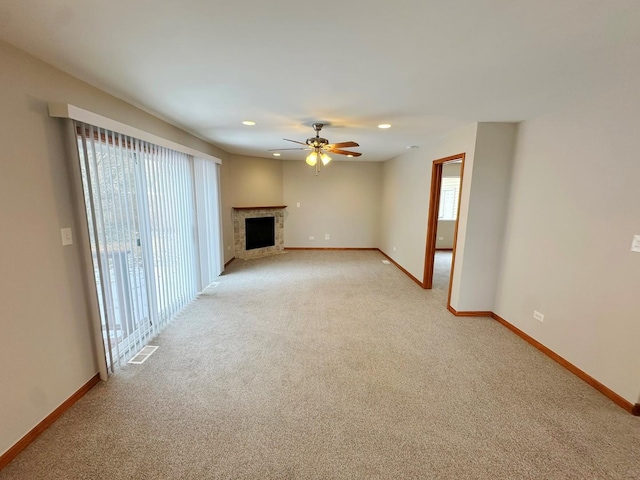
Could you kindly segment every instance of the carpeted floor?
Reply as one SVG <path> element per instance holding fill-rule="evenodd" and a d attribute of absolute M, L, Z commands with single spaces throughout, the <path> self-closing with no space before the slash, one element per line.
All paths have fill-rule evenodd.
<path fill-rule="evenodd" d="M 361 478 L 508 479 L 640 479 L 640 422 L 490 318 L 456 318 L 445 310 L 449 253 L 438 254 L 434 291 L 424 291 L 392 265 L 385 265 L 377 251 L 339 252 L 296 251 L 257 260 L 233 262 L 216 287 L 210 288 L 188 307 L 152 344 L 161 346 L 144 365 L 123 367 L 109 382 L 99 384 L 0 473 L 0 479 L 347 479 Z"/>

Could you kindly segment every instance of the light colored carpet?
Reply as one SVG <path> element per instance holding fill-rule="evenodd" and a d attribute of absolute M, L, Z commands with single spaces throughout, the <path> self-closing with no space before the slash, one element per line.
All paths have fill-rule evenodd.
<path fill-rule="evenodd" d="M 640 418 L 633 417 L 490 318 L 457 318 L 445 311 L 448 253 L 438 254 L 435 290 L 424 291 L 376 252 L 330 252 L 296 251 L 281 255 L 232 263 L 218 285 L 196 299 L 153 343 L 161 347 L 144 365 L 123 367 L 109 382 L 97 386 L 0 473 L 0 479 L 334 479 L 374 478 L 503 479 L 640 479 Z"/>

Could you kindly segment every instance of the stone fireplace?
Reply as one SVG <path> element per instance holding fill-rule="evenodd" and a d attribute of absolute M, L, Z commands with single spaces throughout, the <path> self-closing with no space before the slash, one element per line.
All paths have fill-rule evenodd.
<path fill-rule="evenodd" d="M 257 206 L 255 207 L 233 207 L 234 243 L 234 254 L 236 258 L 246 259 L 259 257 L 282 252 L 284 249 L 284 210 L 287 206 Z M 246 219 L 259 219 L 273 217 L 274 221 L 274 238 L 273 245 L 256 248 L 247 249 L 247 234 Z M 253 224 L 258 224 L 264 222 L 249 222 Z"/>

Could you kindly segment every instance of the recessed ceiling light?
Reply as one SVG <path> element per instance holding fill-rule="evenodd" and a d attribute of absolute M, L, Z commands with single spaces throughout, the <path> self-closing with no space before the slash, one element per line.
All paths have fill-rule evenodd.
<path fill-rule="evenodd" d="M 246 120 L 241 122 L 243 123 L 241 124 L 248 126 L 252 126 L 256 125 L 256 122 L 254 121 Z"/>
<path fill-rule="evenodd" d="M 281 153 L 273 153 L 272 155 L 276 157 L 282 156 L 281 155 Z"/>
<path fill-rule="evenodd" d="M 391 127 L 391 124 L 380 124 L 379 123 L 378 128 L 383 129 L 387 129 Z"/>

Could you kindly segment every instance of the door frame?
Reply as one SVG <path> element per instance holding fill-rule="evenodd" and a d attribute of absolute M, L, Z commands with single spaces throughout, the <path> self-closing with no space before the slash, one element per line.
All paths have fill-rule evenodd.
<path fill-rule="evenodd" d="M 450 306 L 452 287 L 453 282 L 456 253 L 459 218 L 462 192 L 465 157 L 465 152 L 435 160 L 432 162 L 431 184 L 425 254 L 425 262 L 423 278 L 423 288 L 428 289 L 432 289 L 433 283 L 434 263 L 436 247 L 437 228 L 443 168 L 443 164 L 456 160 L 461 160 L 460 179 L 460 186 L 458 202 L 458 207 L 454 230 L 452 260 L 448 292 L 447 305 Z"/>

